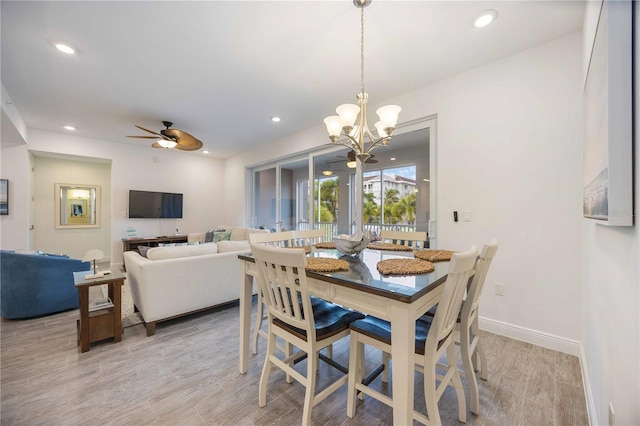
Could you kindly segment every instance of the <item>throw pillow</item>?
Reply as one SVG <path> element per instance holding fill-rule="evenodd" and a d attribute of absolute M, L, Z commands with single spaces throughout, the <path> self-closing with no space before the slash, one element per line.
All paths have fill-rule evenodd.
<path fill-rule="evenodd" d="M 210 231 L 212 230 L 205 232 L 204 243 L 207 243 L 214 242 L 214 231 Z"/>
<path fill-rule="evenodd" d="M 231 232 L 232 231 L 214 231 L 213 236 L 213 242 L 216 242 L 230 240 Z"/>
<path fill-rule="evenodd" d="M 147 256 L 147 251 L 152 247 L 146 246 L 139 246 L 137 247 L 140 254 L 142 256 L 146 258 Z"/>

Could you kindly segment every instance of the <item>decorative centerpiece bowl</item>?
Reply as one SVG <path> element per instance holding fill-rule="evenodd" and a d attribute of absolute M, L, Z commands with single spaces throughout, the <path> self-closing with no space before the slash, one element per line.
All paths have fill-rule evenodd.
<path fill-rule="evenodd" d="M 352 235 L 341 234 L 333 239 L 337 250 L 346 255 L 353 257 L 358 256 L 367 246 L 373 236 L 369 230 L 364 232 L 357 232 Z"/>

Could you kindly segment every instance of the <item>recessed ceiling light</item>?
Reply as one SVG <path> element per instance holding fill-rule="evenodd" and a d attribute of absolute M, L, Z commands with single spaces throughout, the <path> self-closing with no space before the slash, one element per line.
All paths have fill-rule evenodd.
<path fill-rule="evenodd" d="M 424 178 L 423 181 L 426 182 L 430 182 L 430 179 L 426 178 Z"/>
<path fill-rule="evenodd" d="M 205 150 L 201 152 L 204 154 L 209 154 L 209 151 Z"/>
<path fill-rule="evenodd" d="M 59 51 L 60 51 L 67 54 L 74 54 L 75 52 L 75 50 L 71 47 L 67 45 L 59 43 L 55 44 L 55 46 Z"/>
<path fill-rule="evenodd" d="M 392 157 L 391 156 L 390 161 L 395 161 L 396 159 L 396 157 Z"/>
<path fill-rule="evenodd" d="M 73 131 L 77 129 L 73 126 L 69 125 L 65 125 L 64 128 L 65 129 L 71 131 Z"/>
<path fill-rule="evenodd" d="M 488 25 L 496 19 L 498 15 L 497 11 L 492 9 L 481 12 L 478 16 L 474 22 L 474 26 L 478 28 L 484 27 Z"/>
<path fill-rule="evenodd" d="M 274 122 L 280 122 L 281 120 L 281 118 L 276 116 L 275 116 L 270 119 Z"/>

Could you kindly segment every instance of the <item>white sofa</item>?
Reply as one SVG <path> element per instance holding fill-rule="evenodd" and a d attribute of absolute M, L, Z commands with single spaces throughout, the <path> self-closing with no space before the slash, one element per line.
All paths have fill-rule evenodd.
<path fill-rule="evenodd" d="M 237 300 L 240 294 L 239 281 L 241 265 L 237 255 L 250 251 L 248 240 L 242 239 L 203 244 L 152 248 L 146 251 L 147 257 L 143 257 L 136 251 L 127 251 L 123 255 L 134 305 L 142 316 L 148 336 L 154 335 L 156 323 Z M 252 230 L 244 228 L 246 238 Z"/>

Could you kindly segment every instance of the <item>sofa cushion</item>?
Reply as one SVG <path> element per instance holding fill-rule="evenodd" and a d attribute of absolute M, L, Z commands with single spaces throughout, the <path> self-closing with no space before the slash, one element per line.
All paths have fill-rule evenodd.
<path fill-rule="evenodd" d="M 231 229 L 231 231 L 230 240 L 234 241 L 247 240 L 247 228 L 243 227 L 234 227 L 229 229 Z"/>
<path fill-rule="evenodd" d="M 217 243 L 218 247 L 218 252 L 223 253 L 237 251 L 250 251 L 250 246 L 249 242 L 245 240 L 237 241 L 224 240 Z"/>
<path fill-rule="evenodd" d="M 218 248 L 216 243 L 204 243 L 206 244 L 194 245 L 190 245 L 167 247 L 160 247 L 152 248 L 147 251 L 147 258 L 151 260 L 159 260 L 195 256 L 218 253 Z"/>
<path fill-rule="evenodd" d="M 205 238 L 205 232 L 201 232 L 197 233 L 188 233 L 187 237 L 188 239 L 188 243 L 203 243 Z"/>

